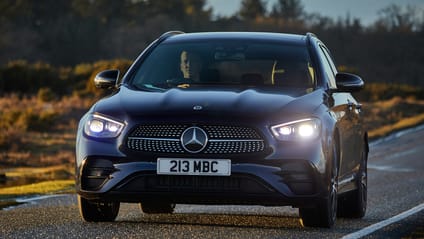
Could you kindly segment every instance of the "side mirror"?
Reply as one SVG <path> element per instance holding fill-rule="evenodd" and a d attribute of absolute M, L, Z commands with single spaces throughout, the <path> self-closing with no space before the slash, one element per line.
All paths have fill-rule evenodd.
<path fill-rule="evenodd" d="M 114 88 L 115 87 L 119 77 L 120 71 L 118 70 L 106 70 L 97 74 L 94 80 L 94 83 L 97 88 L 106 89 Z"/>
<path fill-rule="evenodd" d="M 336 78 L 337 92 L 354 92 L 362 90 L 364 86 L 364 83 L 362 79 L 358 76 L 353 74 L 347 73 L 337 73 Z"/>

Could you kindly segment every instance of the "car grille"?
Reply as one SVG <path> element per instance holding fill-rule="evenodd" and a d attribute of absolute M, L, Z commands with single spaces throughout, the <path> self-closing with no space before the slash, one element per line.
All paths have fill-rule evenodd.
<path fill-rule="evenodd" d="M 208 135 L 208 142 L 205 148 L 199 153 L 210 154 L 230 154 L 251 153 L 262 152 L 265 147 L 264 141 L 258 132 L 254 129 L 248 127 L 236 126 L 208 125 L 197 126 Z M 192 126 L 188 125 L 141 125 L 134 128 L 128 136 L 126 145 L 129 149 L 142 152 L 159 153 L 186 153 L 186 151 L 182 145 L 181 138 L 183 131 Z"/>

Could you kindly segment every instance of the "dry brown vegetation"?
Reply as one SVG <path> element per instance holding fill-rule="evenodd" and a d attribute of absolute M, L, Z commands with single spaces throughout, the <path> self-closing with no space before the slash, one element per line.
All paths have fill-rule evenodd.
<path fill-rule="evenodd" d="M 389 100 L 370 102 L 364 104 L 364 122 L 370 138 L 375 138 L 384 136 L 392 132 L 411 127 L 424 123 L 424 101 L 413 98 L 407 98 L 395 97 Z"/>
<path fill-rule="evenodd" d="M 74 159 L 74 148 L 75 134 L 78 120 L 90 106 L 93 100 L 76 96 L 66 96 L 59 100 L 51 101 L 45 101 L 36 96 L 28 97 L 19 97 L 13 94 L 9 96 L 0 98 L 0 129 L 2 133 L 0 137 L 0 168 L 22 166 L 45 166 L 63 164 L 72 164 Z"/>
<path fill-rule="evenodd" d="M 54 67 L 48 64 L 39 62 L 31 64 L 25 61 L 13 61 L 0 68 L 0 132 L 0 186 L 10 186 L 55 179 L 72 179 L 74 174 L 75 138 L 79 119 L 98 98 L 106 92 L 96 90 L 92 81 L 96 73 L 106 69 L 119 69 L 124 73 L 132 61 L 117 59 L 115 60 L 79 64 L 73 67 Z M 27 170 L 26 174 L 20 173 Z"/>

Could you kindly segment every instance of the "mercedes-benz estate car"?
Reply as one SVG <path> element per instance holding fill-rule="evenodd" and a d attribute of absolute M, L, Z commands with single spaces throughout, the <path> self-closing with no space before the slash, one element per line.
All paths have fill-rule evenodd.
<path fill-rule="evenodd" d="M 300 221 L 304 226 L 332 227 L 337 216 L 360 218 L 365 215 L 367 196 L 367 169 L 368 139 L 361 122 L 361 106 L 350 93 L 363 89 L 364 83 L 359 76 L 338 72 L 327 47 L 313 34 L 300 35 L 276 33 L 228 32 L 191 33 L 167 32 L 149 45 L 139 56 L 122 78 L 118 70 L 111 69 L 99 73 L 94 80 L 96 86 L 110 91 L 110 95 L 96 102 L 80 121 L 76 141 L 76 184 L 80 214 L 85 221 L 115 221 L 121 203 L 139 203 L 143 213 L 172 213 L 176 204 L 292 206 L 299 209 Z"/>

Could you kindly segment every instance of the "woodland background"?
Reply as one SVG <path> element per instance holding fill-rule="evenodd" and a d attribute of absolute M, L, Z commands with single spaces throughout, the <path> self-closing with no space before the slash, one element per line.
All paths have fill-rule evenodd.
<path fill-rule="evenodd" d="M 133 60 L 152 41 L 165 32 L 171 30 L 181 30 L 186 32 L 203 31 L 263 31 L 297 33 L 313 32 L 330 48 L 338 66 L 360 75 L 368 82 L 378 82 L 406 84 L 423 87 L 424 63 L 424 10 L 411 6 L 404 7 L 396 5 L 390 5 L 377 12 L 378 18 L 373 24 L 363 26 L 360 19 L 352 18 L 345 12 L 345 17 L 334 19 L 315 13 L 305 12 L 301 0 L 278 0 L 270 11 L 266 7 L 266 0 L 242 0 L 239 11 L 232 16 L 221 17 L 215 14 L 212 8 L 207 8 L 207 0 L 174 0 L 170 1 L 140 0 L 18 0 L 1 0 L 0 5 L 0 63 L 1 67 L 0 82 L 0 93 L 9 92 L 11 88 L 5 88 L 4 81 L 12 81 L 11 76 L 4 73 L 8 68 L 17 66 L 47 69 L 45 63 L 53 68 L 74 67 L 82 63 L 92 63 L 100 60 L 123 59 Z M 28 85 L 19 85 L 15 84 L 15 88 L 25 89 Z M 40 86 L 32 84 L 29 92 Z M 61 78 L 67 78 L 66 72 L 61 72 Z M 42 84 L 57 84 L 53 80 Z"/>

